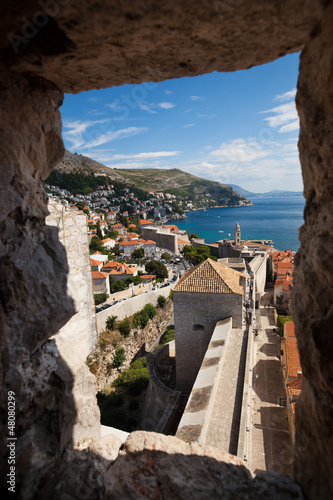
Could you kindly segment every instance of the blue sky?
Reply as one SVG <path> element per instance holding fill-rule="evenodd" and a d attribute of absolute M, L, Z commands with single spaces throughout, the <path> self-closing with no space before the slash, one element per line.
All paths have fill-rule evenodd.
<path fill-rule="evenodd" d="M 248 190 L 256 192 L 268 191 L 272 189 L 303 190 L 297 146 L 299 122 L 295 106 L 295 97 L 299 60 L 299 54 L 292 54 L 268 64 L 247 70 L 230 73 L 213 73 L 196 77 L 169 80 L 159 83 L 148 82 L 140 85 L 129 85 L 85 92 L 75 95 L 67 94 L 61 109 L 63 122 L 63 138 L 67 149 L 90 157 L 108 166 L 118 168 L 177 168 L 204 178 L 228 184 L 237 184 Z"/>

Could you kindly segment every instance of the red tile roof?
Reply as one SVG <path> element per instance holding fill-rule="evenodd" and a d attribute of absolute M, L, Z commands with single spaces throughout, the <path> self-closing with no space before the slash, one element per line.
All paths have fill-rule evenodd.
<path fill-rule="evenodd" d="M 100 261 L 95 260 L 91 258 L 90 257 L 90 262 L 91 266 L 95 266 L 94 267 L 101 265 L 103 263 Z"/>
<path fill-rule="evenodd" d="M 108 274 L 103 272 L 98 271 L 94 271 L 90 274 L 92 274 L 92 279 L 102 279 L 102 278 L 106 279 L 108 276 Z"/>
<path fill-rule="evenodd" d="M 103 265 L 103 269 L 111 269 L 116 268 L 119 263 L 117 262 L 112 261 L 110 262 L 109 262 Z"/>
<path fill-rule="evenodd" d="M 156 245 L 156 242 L 155 242 L 151 240 L 146 240 L 144 243 L 144 245 Z"/>
<path fill-rule="evenodd" d="M 285 323 L 284 328 L 284 336 L 287 337 L 291 337 L 296 338 L 295 333 L 295 327 L 294 322 L 289 321 Z"/>
<path fill-rule="evenodd" d="M 303 371 L 301 368 L 299 354 L 297 346 L 297 339 L 292 337 L 286 337 L 285 341 L 286 357 L 286 361 L 287 371 L 288 377 L 297 378 L 299 372 Z"/>
<path fill-rule="evenodd" d="M 177 233 L 179 232 L 179 228 L 175 225 L 164 225 L 161 227 L 166 228 L 171 230 L 171 232 L 175 232 Z"/>
<path fill-rule="evenodd" d="M 152 279 L 156 278 L 156 275 L 155 275 L 143 274 L 145 275 L 141 275 L 139 276 L 143 279 Z"/>

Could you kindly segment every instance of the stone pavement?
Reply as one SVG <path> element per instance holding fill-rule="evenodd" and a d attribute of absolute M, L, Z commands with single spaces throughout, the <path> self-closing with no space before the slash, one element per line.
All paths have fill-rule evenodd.
<path fill-rule="evenodd" d="M 223 371 L 216 396 L 215 402 L 210 419 L 210 427 L 204 444 L 214 446 L 224 451 L 235 454 L 237 453 L 238 432 L 242 400 L 244 372 L 244 362 L 246 354 L 246 347 L 247 333 L 242 329 L 233 329 L 231 332 L 232 337 L 229 341 L 225 357 Z"/>
<path fill-rule="evenodd" d="M 287 412 L 286 408 L 279 405 L 279 398 L 286 398 L 284 387 L 281 365 L 279 358 L 280 344 L 278 335 L 273 331 L 275 327 L 274 318 L 274 309 L 270 305 L 272 301 L 272 292 L 268 290 L 262 298 L 260 310 L 257 316 L 257 326 L 260 326 L 258 338 L 253 343 L 254 348 L 253 359 L 253 373 L 251 411 L 251 427 L 250 431 L 251 441 L 251 450 L 248 467 L 256 474 L 264 470 L 269 470 L 286 475 L 292 475 L 292 442 L 288 424 Z"/>

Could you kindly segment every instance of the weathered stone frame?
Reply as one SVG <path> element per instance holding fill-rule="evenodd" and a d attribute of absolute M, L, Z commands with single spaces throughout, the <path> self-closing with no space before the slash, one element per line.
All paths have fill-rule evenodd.
<path fill-rule="evenodd" d="M 51 498 L 80 473 L 85 480 L 71 490 L 72 497 L 81 488 L 81 495 L 119 494 L 124 466 L 131 463 L 143 468 L 132 441 L 127 446 L 128 459 L 123 455 L 112 469 L 92 451 L 84 455 L 73 448 L 72 428 L 76 419 L 76 410 L 72 393 L 73 376 L 51 338 L 75 312 L 66 288 L 68 268 L 64 250 L 59 242 L 56 229 L 46 227 L 47 200 L 41 182 L 63 157 L 60 111 L 64 92 L 75 92 L 125 83 L 161 80 L 210 72 L 244 69 L 302 49 L 296 104 L 300 118 L 299 147 L 306 201 L 304 226 L 300 230 L 301 247 L 296 258 L 293 309 L 303 374 L 303 388 L 296 415 L 295 478 L 302 486 L 308 498 L 315 500 L 330 498 L 333 490 L 333 392 L 332 388 L 333 374 L 333 290 L 332 247 L 333 178 L 332 174 L 333 140 L 333 7 L 331 1 L 289 0 L 208 2 L 167 0 L 160 6 L 151 1 L 123 2 L 105 2 L 100 6 L 88 0 L 75 3 L 64 0 L 55 0 L 56 12 L 49 12 L 44 25 L 28 32 L 22 19 L 34 20 L 41 8 L 34 0 L 1 5 L 0 17 L 2 24 L 0 47 L 1 62 L 0 135 L 1 180 L 0 313 L 1 335 L 1 413 L 4 430 L 1 434 L 2 471 L 6 470 L 6 427 L 7 393 L 10 389 L 16 393 L 18 439 L 16 448 L 18 463 L 17 488 L 23 498 Z M 188 469 L 189 459 L 180 460 L 177 446 L 170 437 L 179 473 Z M 119 479 L 118 486 L 112 481 L 112 473 Z M 108 488 L 102 477 L 109 477 Z M 238 475 L 235 468 L 235 488 Z"/>

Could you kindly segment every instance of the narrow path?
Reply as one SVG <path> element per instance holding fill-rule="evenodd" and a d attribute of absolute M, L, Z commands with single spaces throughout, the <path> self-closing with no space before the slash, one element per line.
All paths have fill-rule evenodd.
<path fill-rule="evenodd" d="M 286 398 L 285 393 L 281 365 L 279 358 L 280 346 L 278 335 L 273 331 L 275 327 L 274 318 L 274 310 L 271 306 L 273 292 L 269 291 L 263 296 L 259 313 L 260 317 L 256 326 L 260 326 L 258 338 L 254 343 L 253 364 L 253 385 L 251 407 L 251 454 L 249 464 L 250 469 L 255 473 L 265 470 L 271 470 L 286 475 L 292 475 L 292 443 L 288 423 L 286 407 L 279 406 L 280 398 Z"/>
<path fill-rule="evenodd" d="M 210 420 L 210 425 L 205 444 L 214 446 L 226 451 L 230 451 L 230 445 L 234 450 L 235 442 L 237 447 L 239 419 L 237 424 L 237 420 L 238 416 L 237 409 L 239 409 L 239 417 L 240 419 L 240 410 L 242 402 L 243 383 L 244 373 L 242 378 L 241 368 L 244 363 L 244 347 L 242 350 L 245 333 L 242 329 L 238 329 L 231 332 L 232 336 L 228 344 L 224 362 L 223 370 Z"/>

